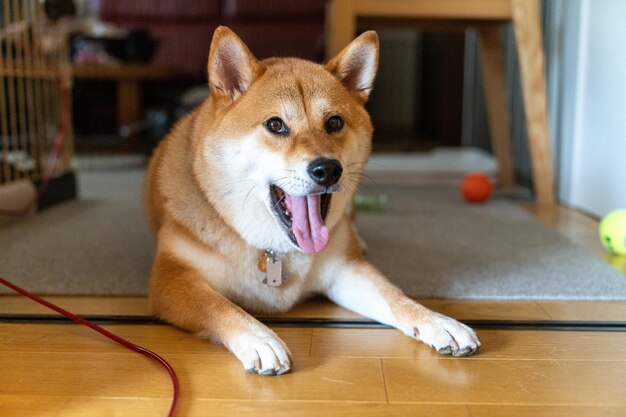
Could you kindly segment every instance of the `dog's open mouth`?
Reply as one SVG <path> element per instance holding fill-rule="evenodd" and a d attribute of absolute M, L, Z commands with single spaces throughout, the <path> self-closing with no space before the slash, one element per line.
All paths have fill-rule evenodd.
<path fill-rule="evenodd" d="M 328 213 L 332 196 L 330 193 L 301 196 L 292 196 L 276 185 L 270 185 L 270 197 L 272 208 L 279 222 L 285 230 L 292 241 L 307 253 L 318 253 L 327 246 L 329 238 L 329 232 L 324 222 Z"/>

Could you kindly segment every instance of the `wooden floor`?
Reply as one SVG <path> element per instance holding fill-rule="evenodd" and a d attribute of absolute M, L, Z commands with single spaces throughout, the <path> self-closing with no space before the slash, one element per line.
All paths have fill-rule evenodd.
<path fill-rule="evenodd" d="M 274 327 L 290 347 L 295 359 L 295 371 L 277 378 L 245 374 L 237 360 L 224 349 L 165 325 L 109 325 L 108 330 L 155 351 L 171 362 L 181 379 L 182 397 L 180 416 L 439 416 L 451 417 L 540 416 L 626 416 L 626 333 L 511 330 L 478 330 L 483 346 L 477 355 L 470 358 L 444 358 L 392 329 L 298 328 Z M 170 402 L 170 383 L 164 371 L 149 360 L 120 347 L 82 326 L 55 324 L 0 324 L 0 416 L 165 416 Z M 502 301 L 458 301 L 421 300 L 430 307 L 460 319 L 567 320 L 626 321 L 626 302 Z M 626 272 L 623 259 L 605 257 L 596 237 L 597 222 L 579 213 L 561 208 L 551 211 L 534 211 L 539 219 Z M 144 298 L 70 297 L 52 297 L 48 299 L 81 314 L 144 315 L 150 313 Z M 313 300 L 287 314 L 296 317 L 352 317 L 356 316 L 323 300 Z M 16 296 L 0 296 L 0 314 L 49 313 L 30 301 Z"/>

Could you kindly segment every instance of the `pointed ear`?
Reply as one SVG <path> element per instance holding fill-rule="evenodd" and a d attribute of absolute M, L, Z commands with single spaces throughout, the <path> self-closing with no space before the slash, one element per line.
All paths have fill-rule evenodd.
<path fill-rule="evenodd" d="M 368 98 L 371 91 L 378 64 L 379 50 L 379 43 L 377 34 L 373 31 L 367 31 L 355 39 L 336 56 L 326 64 L 326 69 L 338 78 L 346 87 L 355 96 L 364 103 Z"/>
<path fill-rule="evenodd" d="M 235 101 L 247 90 L 258 75 L 260 65 L 240 38 L 231 30 L 224 26 L 219 26 L 214 33 L 211 44 L 208 63 L 208 75 L 211 94 L 216 100 L 223 100 L 229 103 Z"/>

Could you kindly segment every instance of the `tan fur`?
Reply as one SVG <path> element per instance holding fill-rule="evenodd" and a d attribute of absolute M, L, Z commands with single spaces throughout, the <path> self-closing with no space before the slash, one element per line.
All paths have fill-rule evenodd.
<path fill-rule="evenodd" d="M 363 258 L 350 218 L 350 206 L 371 147 L 372 124 L 363 106 L 370 92 L 378 58 L 378 39 L 373 31 L 360 36 L 326 66 L 291 58 L 256 61 L 242 41 L 229 29 L 220 26 L 214 34 L 208 64 L 211 98 L 177 124 L 156 150 L 148 167 L 144 195 L 151 226 L 158 239 L 157 255 L 153 265 L 150 295 L 151 305 L 157 315 L 178 326 L 222 343 L 240 359 L 246 369 L 263 374 L 281 374 L 292 368 L 289 350 L 272 331 L 244 311 L 284 311 L 312 294 L 325 294 L 342 305 L 391 325 L 447 353 L 468 354 L 476 350 L 479 343 L 474 333 L 464 325 L 430 311 L 406 297 Z M 273 217 L 268 203 L 269 182 L 297 188 L 307 180 L 304 166 L 320 156 L 337 158 L 344 169 L 325 222 L 330 230 L 330 240 L 326 249 L 314 254 L 305 254 L 292 243 Z M 275 250 L 282 259 L 286 280 L 280 287 L 269 287 L 261 282 L 264 275 L 257 267 L 257 260 L 266 248 Z M 289 137 L 278 137 L 268 132 L 262 124 L 269 118 L 280 116 L 290 127 Z M 344 118 L 345 126 L 340 132 L 327 133 L 324 128 L 327 118 L 337 114 Z"/>

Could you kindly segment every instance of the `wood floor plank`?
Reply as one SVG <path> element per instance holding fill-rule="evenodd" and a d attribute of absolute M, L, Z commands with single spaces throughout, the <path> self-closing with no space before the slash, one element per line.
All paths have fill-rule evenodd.
<path fill-rule="evenodd" d="M 461 320 L 545 320 L 549 318 L 544 310 L 538 305 L 536 301 L 502 300 L 458 300 L 436 299 L 420 299 L 419 301 L 427 307 L 442 314 Z"/>
<path fill-rule="evenodd" d="M 428 298 L 430 299 L 419 299 L 418 302 L 431 309 L 440 313 L 463 320 L 546 320 L 551 319 L 537 301 L 503 300 L 452 300 Z M 315 299 L 306 302 L 283 314 L 273 315 L 273 317 L 333 318 L 356 318 L 363 317 L 344 309 L 325 299 Z M 625 309 L 626 302 L 622 302 Z"/>
<path fill-rule="evenodd" d="M 0 356 L 0 392 L 13 395 L 51 395 L 85 397 L 149 397 L 166 398 L 171 395 L 171 386 L 165 371 L 153 361 L 135 354 L 127 353 L 78 353 L 34 352 L 3 352 Z"/>
<path fill-rule="evenodd" d="M 451 300 L 430 298 L 417 300 L 423 305 L 440 313 L 453 317 L 466 320 L 546 320 L 550 318 L 547 314 L 535 301 L 503 300 Z M 324 298 L 317 298 L 308 301 L 283 314 L 272 315 L 272 317 L 326 318 L 361 318 L 362 316 L 342 308 Z"/>
<path fill-rule="evenodd" d="M 426 359 L 383 359 L 384 373 L 389 402 L 398 402 L 460 404 L 573 405 L 589 405 L 626 406 L 625 388 L 626 362 L 619 361 L 499 360 L 479 360 L 465 359 L 457 360 L 424 358 Z"/>
<path fill-rule="evenodd" d="M 9 326 L 7 326 L 0 324 L 0 346 L 3 346 L 2 345 L 7 338 L 18 329 L 21 328 L 22 324 L 18 324 Z"/>
<path fill-rule="evenodd" d="M 361 403 L 290 402 L 223 401 L 199 400 L 182 398 L 178 415 L 188 417 L 209 417 L 230 416 L 253 417 L 314 417 L 323 416 L 346 417 L 407 417 L 539 417 L 623 417 L 626 413 L 626 407 L 554 406 L 522 406 L 512 405 L 500 406 L 476 405 L 400 404 Z M 91 398 L 76 397 L 20 396 L 0 395 L 0 415 L 16 417 L 85 417 L 134 417 L 142 415 L 166 415 L 171 401 L 164 399 Z"/>
<path fill-rule="evenodd" d="M 626 333 L 610 332 L 522 331 L 478 330 L 482 345 L 481 350 L 470 360 L 513 359 L 561 360 L 607 360 L 626 361 Z M 396 330 L 384 329 L 313 329 L 311 348 L 311 356 L 379 357 L 388 358 L 410 358 L 414 357 L 433 358 L 442 357 L 429 347 L 410 338 Z"/>
<path fill-rule="evenodd" d="M 139 398 L 135 399 L 123 398 L 105 398 L 65 397 L 23 395 L 0 395 L 0 416 L 23 417 L 123 417 L 150 416 L 166 416 L 170 406 L 170 401 L 163 399 L 151 399 Z M 179 416 L 192 416 L 187 413 L 183 414 L 183 411 L 188 412 L 190 408 L 186 405 L 187 401 L 183 401 L 184 406 L 179 409 Z M 202 408 L 193 416 L 208 416 L 208 413 L 204 413 Z"/>
<path fill-rule="evenodd" d="M 537 301 L 540 306 L 548 315 L 550 320 L 563 320 L 584 321 L 588 320 L 605 321 L 626 321 L 626 302 L 622 301 L 576 301 L 570 300 L 568 301 Z"/>
<path fill-rule="evenodd" d="M 87 315 L 132 315 L 139 316 L 151 314 L 147 297 L 118 297 L 96 296 L 43 296 L 46 300 L 51 302 L 76 314 Z M 51 310 L 27 298 L 20 295 L 0 295 L 0 314 L 55 314 Z"/>
<path fill-rule="evenodd" d="M 380 359 L 360 358 L 322 358 L 296 357 L 293 372 L 279 377 L 266 377 L 246 373 L 237 359 L 232 356 L 214 356 L 203 354 L 163 354 L 164 358 L 169 361 L 177 372 L 181 383 L 181 394 L 186 397 L 200 399 L 277 401 L 344 401 L 385 402 L 386 398 Z M 0 392 L 8 395 L 61 396 L 113 398 L 169 398 L 171 394 L 170 382 L 165 371 L 152 361 L 132 353 L 96 353 L 4 352 L 0 356 Z"/>
<path fill-rule="evenodd" d="M 509 417 L 622 417 L 626 416 L 626 407 L 613 407 L 569 406 L 518 406 L 514 405 L 498 406 L 476 405 L 469 406 L 472 417 L 500 417 L 504 416 Z"/>
<path fill-rule="evenodd" d="M 463 405 L 430 405 L 342 402 L 270 402 L 248 401 L 221 401 L 201 400 L 183 397 L 180 404 L 179 415 L 187 417 L 205 417 L 228 416 L 253 417 L 291 417 L 295 416 L 308 417 L 330 416 L 337 417 L 404 417 L 408 416 L 419 417 L 471 417 L 467 407 Z M 85 417 L 133 417 L 150 415 L 157 416 L 166 415 L 171 401 L 164 399 L 93 398 L 37 396 L 14 396 L 0 395 L 0 415 L 16 417 Z"/>
<path fill-rule="evenodd" d="M 125 351 L 123 347 L 86 327 L 72 324 L 0 324 L 0 351 L 27 352 L 95 352 L 117 353 Z M 103 327 L 117 335 L 139 345 L 160 353 L 200 353 L 210 355 L 232 355 L 223 346 L 204 340 L 200 340 L 191 334 L 167 325 L 108 325 Z M 289 347 L 292 354 L 299 356 L 308 356 L 310 348 L 312 329 L 308 328 L 274 328 L 275 331 Z"/>

